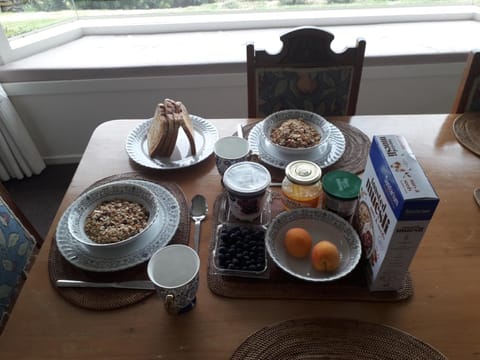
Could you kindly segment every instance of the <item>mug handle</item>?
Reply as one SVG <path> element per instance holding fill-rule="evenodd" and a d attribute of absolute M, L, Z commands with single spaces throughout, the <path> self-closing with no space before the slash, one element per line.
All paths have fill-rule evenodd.
<path fill-rule="evenodd" d="M 172 314 L 170 315 L 175 315 L 176 313 L 174 305 L 174 295 L 172 294 L 167 294 L 165 298 L 165 302 L 164 303 L 167 313 Z"/>

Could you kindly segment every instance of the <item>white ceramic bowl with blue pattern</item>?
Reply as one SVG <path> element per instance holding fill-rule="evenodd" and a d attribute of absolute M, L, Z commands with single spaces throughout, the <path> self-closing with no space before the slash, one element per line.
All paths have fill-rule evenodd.
<path fill-rule="evenodd" d="M 358 265 L 361 255 L 361 245 L 359 237 L 357 233 L 351 225 L 345 220 L 332 212 L 326 210 L 315 208 L 303 208 L 283 212 L 275 217 L 272 221 L 267 230 L 265 240 L 268 253 L 271 258 L 279 268 L 291 275 L 302 280 L 313 282 L 326 282 L 339 279 L 350 273 Z M 303 228 L 309 232 L 313 241 L 312 247 L 321 240 L 327 240 L 335 244 L 339 251 L 340 255 L 340 265 L 335 271 L 325 272 L 317 270 L 313 267 L 310 254 L 304 258 L 295 258 L 286 251 L 284 244 L 285 233 L 290 229 L 295 227 L 299 227 Z"/>
<path fill-rule="evenodd" d="M 325 153 L 329 150 L 330 132 L 329 122 L 321 116 L 315 113 L 303 110 L 293 109 L 291 110 L 282 110 L 269 115 L 262 121 L 263 125 L 263 134 L 265 138 L 265 142 L 274 148 L 279 154 L 293 155 L 300 156 L 314 153 L 321 154 Z M 320 134 L 320 142 L 313 146 L 296 148 L 284 146 L 274 143 L 271 139 L 271 132 L 275 129 L 281 126 L 282 123 L 291 119 L 300 119 L 314 128 Z"/>
<path fill-rule="evenodd" d="M 123 181 L 116 181 L 94 187 L 78 197 L 69 207 L 68 225 L 68 229 L 74 239 L 92 249 L 106 249 L 114 247 L 124 246 L 148 236 L 154 236 L 158 231 L 157 227 L 159 212 L 159 204 L 153 192 L 145 186 L 138 183 Z M 107 243 L 99 243 L 94 241 L 89 238 L 85 231 L 85 223 L 88 216 L 100 203 L 113 200 L 124 200 L 140 204 L 148 211 L 148 219 L 147 224 L 141 231 L 130 237 L 120 241 Z"/>

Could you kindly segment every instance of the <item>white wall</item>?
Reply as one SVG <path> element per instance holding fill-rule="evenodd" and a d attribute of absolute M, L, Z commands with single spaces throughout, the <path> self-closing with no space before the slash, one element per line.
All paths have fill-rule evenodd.
<path fill-rule="evenodd" d="M 191 113 L 207 118 L 230 117 L 247 117 L 246 73 L 232 73 L 230 74 L 211 74 L 164 77 L 104 79 L 65 81 L 49 81 L 22 83 L 5 83 L 4 87 L 26 125 L 46 162 L 50 164 L 74 162 L 78 161 L 87 144 L 89 138 L 96 126 L 105 121 L 123 118 L 147 118 L 152 116 L 156 103 L 167 97 L 182 100 L 186 105 Z M 361 86 L 357 110 L 357 114 L 404 114 L 427 113 L 449 113 L 463 70 L 464 63 L 441 63 L 435 64 L 395 65 L 387 66 L 365 66 Z"/>

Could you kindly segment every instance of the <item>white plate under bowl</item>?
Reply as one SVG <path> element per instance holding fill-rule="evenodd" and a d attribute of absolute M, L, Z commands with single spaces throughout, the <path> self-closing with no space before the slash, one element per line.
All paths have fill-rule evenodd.
<path fill-rule="evenodd" d="M 322 168 L 332 165 L 340 159 L 345 150 L 345 138 L 342 132 L 334 125 L 329 123 L 330 130 L 329 143 L 325 151 L 314 151 L 304 155 L 300 158 L 293 154 L 287 154 L 280 152 L 271 144 L 266 141 L 263 135 L 263 126 L 261 121 L 252 128 L 249 134 L 248 139 L 250 148 L 253 154 L 257 154 L 261 160 L 267 164 L 284 170 L 290 162 L 297 160 L 308 160 L 316 163 Z"/>
<path fill-rule="evenodd" d="M 128 135 L 125 146 L 127 153 L 131 159 L 140 165 L 150 168 L 167 170 L 188 167 L 196 164 L 208 158 L 213 152 L 215 143 L 219 136 L 216 127 L 208 121 L 200 117 L 194 115 L 190 115 L 194 130 L 194 136 L 197 154 L 191 156 L 189 143 L 186 135 L 182 129 L 179 129 L 178 136 L 175 149 L 171 157 L 153 158 L 148 155 L 147 135 L 152 119 L 149 119 L 136 126 Z"/>
<path fill-rule="evenodd" d="M 336 280 L 345 276 L 353 270 L 360 260 L 361 252 L 361 244 L 358 235 L 351 225 L 342 218 L 331 212 L 322 209 L 310 208 L 303 208 L 283 212 L 273 219 L 267 230 L 265 240 L 268 253 L 277 266 L 294 277 L 311 282 L 324 282 Z M 295 258 L 287 253 L 284 244 L 284 237 L 289 228 L 301 227 L 308 231 L 312 237 L 313 241 L 312 247 L 321 240 L 328 240 L 337 246 L 340 254 L 340 265 L 337 270 L 330 272 L 322 272 L 315 269 L 312 265 L 310 255 L 301 259 Z"/>
<path fill-rule="evenodd" d="M 180 221 L 180 208 L 178 203 L 174 196 L 165 188 L 157 184 L 141 180 L 127 180 L 130 182 L 144 185 L 152 191 L 158 199 L 159 203 L 159 215 L 155 224 L 153 225 L 157 230 L 152 236 L 144 237 L 138 241 L 120 247 L 104 249 L 92 249 L 82 244 L 73 238 L 68 229 L 68 219 L 69 213 L 67 210 L 61 217 L 57 226 L 56 235 L 56 243 L 59 250 L 63 257 L 73 265 L 84 270 L 99 272 L 112 272 L 130 268 L 147 261 L 156 250 L 168 244 L 175 234 Z"/>

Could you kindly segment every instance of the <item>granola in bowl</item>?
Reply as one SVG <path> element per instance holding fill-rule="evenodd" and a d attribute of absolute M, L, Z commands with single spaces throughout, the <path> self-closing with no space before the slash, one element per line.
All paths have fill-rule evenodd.
<path fill-rule="evenodd" d="M 321 139 L 321 135 L 313 126 L 306 122 L 301 118 L 297 118 L 293 119 L 289 119 L 283 122 L 277 127 L 273 129 L 270 134 L 270 140 L 277 145 L 293 148 L 308 148 L 317 145 Z"/>
<path fill-rule="evenodd" d="M 154 234 L 157 230 L 155 225 L 159 216 L 160 206 L 153 192 L 146 187 L 142 185 L 126 181 L 117 181 L 92 188 L 76 199 L 68 209 L 68 228 L 70 233 L 76 240 L 89 247 L 95 249 L 122 246 Z"/>
<path fill-rule="evenodd" d="M 86 218 L 84 226 L 85 234 L 93 241 L 101 244 L 118 242 L 126 239 L 141 232 L 148 224 L 149 213 L 142 204 L 122 199 L 116 199 L 105 201 L 96 206 L 90 214 Z"/>
<path fill-rule="evenodd" d="M 331 125 L 329 122 L 319 115 L 305 110 L 282 110 L 267 116 L 263 121 L 263 134 L 267 145 L 274 151 L 289 155 L 302 156 L 312 152 L 321 153 L 325 153 L 329 148 L 330 131 Z"/>

